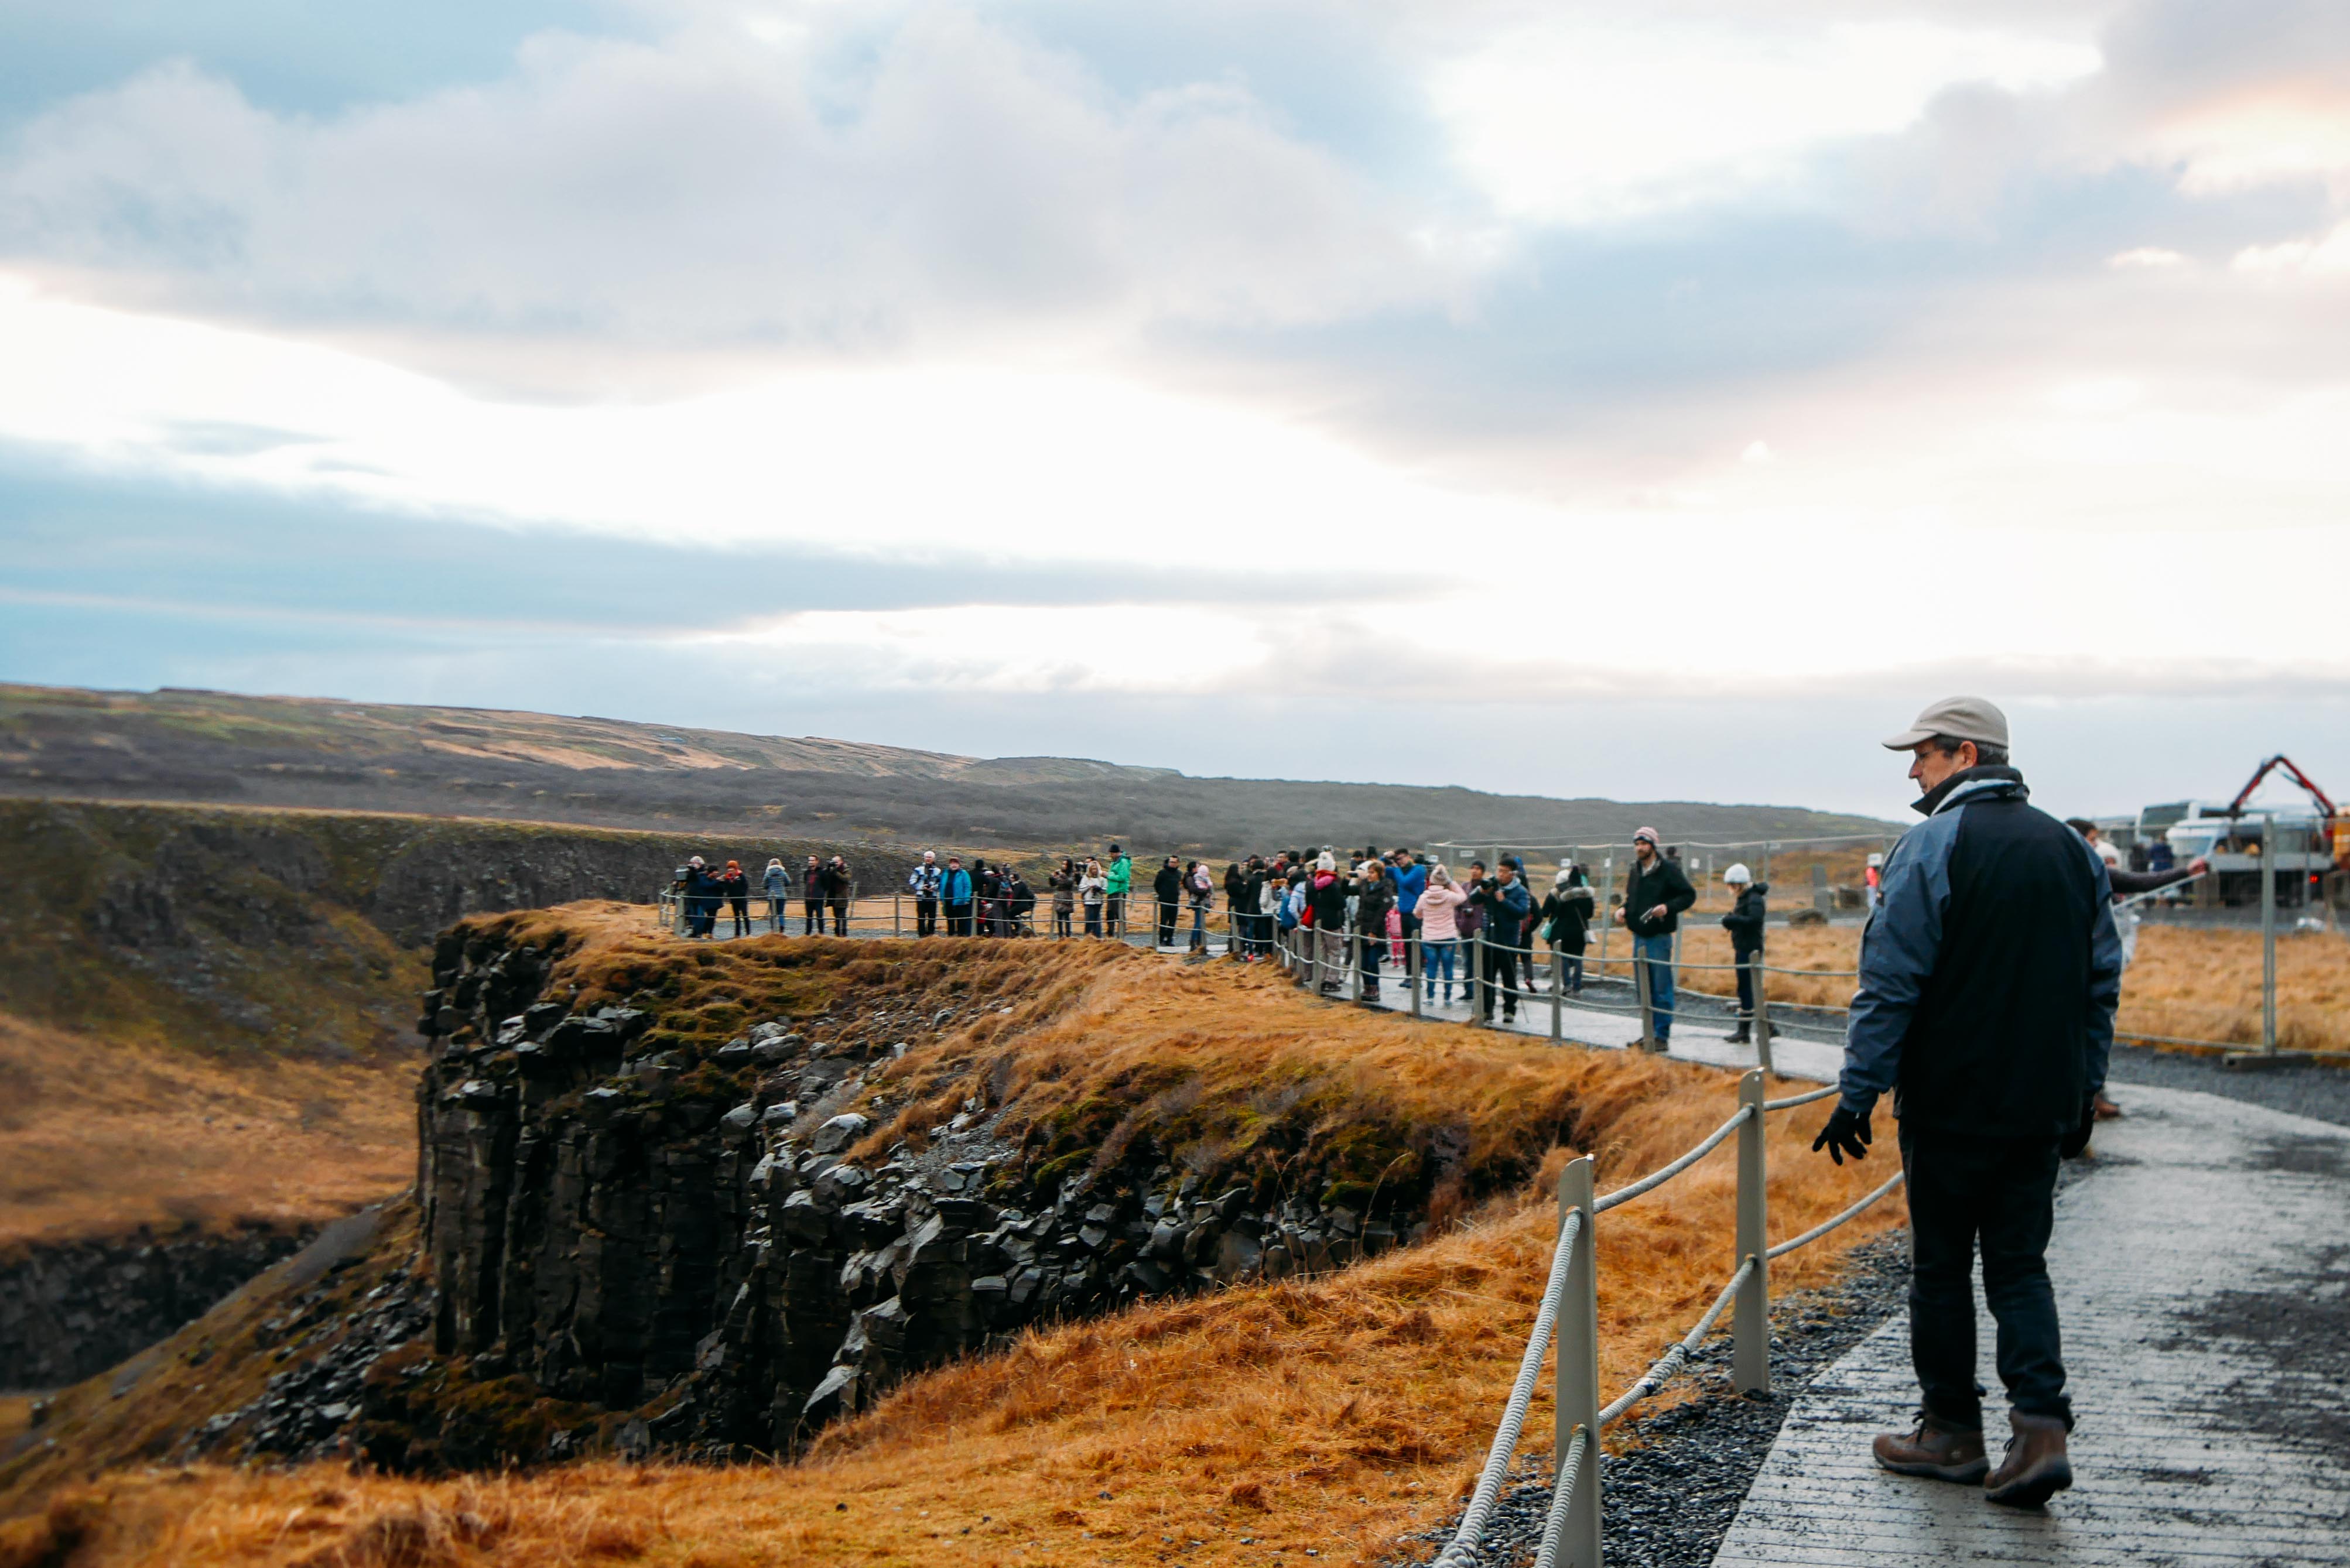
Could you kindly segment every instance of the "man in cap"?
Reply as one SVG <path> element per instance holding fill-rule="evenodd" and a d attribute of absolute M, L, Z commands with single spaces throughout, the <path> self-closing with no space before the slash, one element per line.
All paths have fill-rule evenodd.
<path fill-rule="evenodd" d="M 934 850 L 926 849 L 908 877 L 908 887 L 915 897 L 918 937 L 926 938 L 936 934 L 939 900 L 943 874 L 938 864 Z"/>
<path fill-rule="evenodd" d="M 1924 822 L 1902 836 L 1885 864 L 1881 899 L 1864 934 L 1837 1106 L 1813 1147 L 1864 1158 L 1877 1098 L 1892 1092 L 1911 1221 L 1913 1268 L 1908 1299 L 1913 1363 L 1923 1395 L 1916 1429 L 1876 1438 L 1875 1459 L 1888 1470 L 1983 1486 L 1990 1501 L 2034 1508 L 2072 1482 L 2065 1439 L 2071 1424 L 2056 1308 L 2045 1262 L 2059 1159 L 2086 1147 L 2110 1049 L 2121 966 L 2106 866 L 2064 823 L 2031 806 L 2021 774 L 2010 764 L 2006 718 L 1979 697 L 1935 702 L 1885 746 L 1910 753 Z M 1998 1324 L 1996 1365 L 2010 1398 L 2012 1437 L 1999 1466 L 1989 1465 L 1982 1433 L 1971 1272 L 1980 1249 L 1984 1296 Z"/>
<path fill-rule="evenodd" d="M 1624 902 L 1613 918 L 1633 936 L 1634 960 L 1648 974 L 1655 1050 L 1668 1050 L 1677 1002 L 1673 962 L 1673 939 L 1680 914 L 1696 903 L 1696 892 L 1677 860 L 1663 856 L 1657 829 L 1642 826 L 1633 836 L 1634 863 L 1628 876 Z"/>

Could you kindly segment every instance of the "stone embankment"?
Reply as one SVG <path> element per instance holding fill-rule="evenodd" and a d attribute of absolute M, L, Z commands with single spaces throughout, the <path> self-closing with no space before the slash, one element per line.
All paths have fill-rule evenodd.
<path fill-rule="evenodd" d="M 1042 1178 L 975 1096 L 916 1148 L 904 1142 L 851 1158 L 871 1131 L 865 1092 L 908 1047 L 967 1023 L 969 1008 L 896 995 L 835 1004 L 822 1017 L 764 1021 L 718 1046 L 647 1049 L 648 1014 L 624 1006 L 577 1012 L 539 995 L 551 966 L 547 955 L 459 931 L 442 940 L 421 1025 L 438 1043 L 420 1087 L 421 1223 L 435 1303 L 434 1355 L 578 1409 L 641 1413 L 609 1437 L 624 1450 L 786 1451 L 911 1372 L 1008 1340 L 1026 1324 L 1232 1281 L 1328 1269 L 1417 1236 L 1411 1212 L 1371 1222 L 1354 1210 L 1257 1186 L 1173 1166 L 1139 1137 L 1118 1162 Z M 599 1440 L 594 1426 L 551 1435 L 543 1459 Z M 380 1458 L 397 1459 L 396 1433 L 362 1444 Z"/>
<path fill-rule="evenodd" d="M 60 1387 L 91 1376 L 194 1320 L 248 1279 L 301 1247 L 307 1237 L 296 1231 L 251 1225 L 223 1233 L 196 1231 L 160 1236 L 144 1229 L 124 1237 L 18 1246 L 0 1256 L 0 1388 L 22 1391 Z"/>

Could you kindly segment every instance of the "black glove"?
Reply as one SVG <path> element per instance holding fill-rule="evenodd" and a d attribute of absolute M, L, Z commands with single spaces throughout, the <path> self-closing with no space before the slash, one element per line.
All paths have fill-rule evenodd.
<path fill-rule="evenodd" d="M 2077 1126 L 2060 1138 L 2059 1146 L 2060 1155 L 2066 1159 L 2076 1158 L 2085 1150 L 2091 1139 L 2095 1119 L 2095 1098 L 2094 1095 L 2085 1100 Z"/>
<path fill-rule="evenodd" d="M 1865 1159 L 1872 1139 L 1869 1114 L 1856 1113 L 1840 1105 L 1832 1114 L 1812 1146 L 1814 1153 L 1825 1149 L 1835 1163 L 1841 1167 L 1847 1153 L 1856 1160 Z"/>

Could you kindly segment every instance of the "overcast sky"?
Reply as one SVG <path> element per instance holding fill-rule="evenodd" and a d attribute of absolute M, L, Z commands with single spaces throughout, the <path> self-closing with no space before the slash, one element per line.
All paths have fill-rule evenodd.
<path fill-rule="evenodd" d="M 162 684 L 552 710 L 1000 754 L 1066 753 L 1211 773 L 1440 783 L 1564 794 L 1763 800 L 1898 813 L 1909 792 L 1877 741 L 1934 696 L 1975 690 L 2007 704 L 2043 805 L 2103 811 L 2233 789 L 2277 749 L 2350 792 L 2350 5 L 2309 4 L 1819 0 L 1651 5 L 1282 0 L 959 5 L 640 0 L 339 7 L 286 0 L 13 0 L 0 36 L 0 679 L 140 688 Z"/>

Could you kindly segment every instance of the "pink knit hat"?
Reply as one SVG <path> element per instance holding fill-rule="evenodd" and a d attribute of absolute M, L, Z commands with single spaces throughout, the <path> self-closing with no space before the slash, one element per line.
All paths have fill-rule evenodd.
<path fill-rule="evenodd" d="M 1635 843 L 1644 838 L 1653 845 L 1660 845 L 1660 839 L 1657 830 L 1649 826 L 1638 827 L 1632 836 Z"/>

